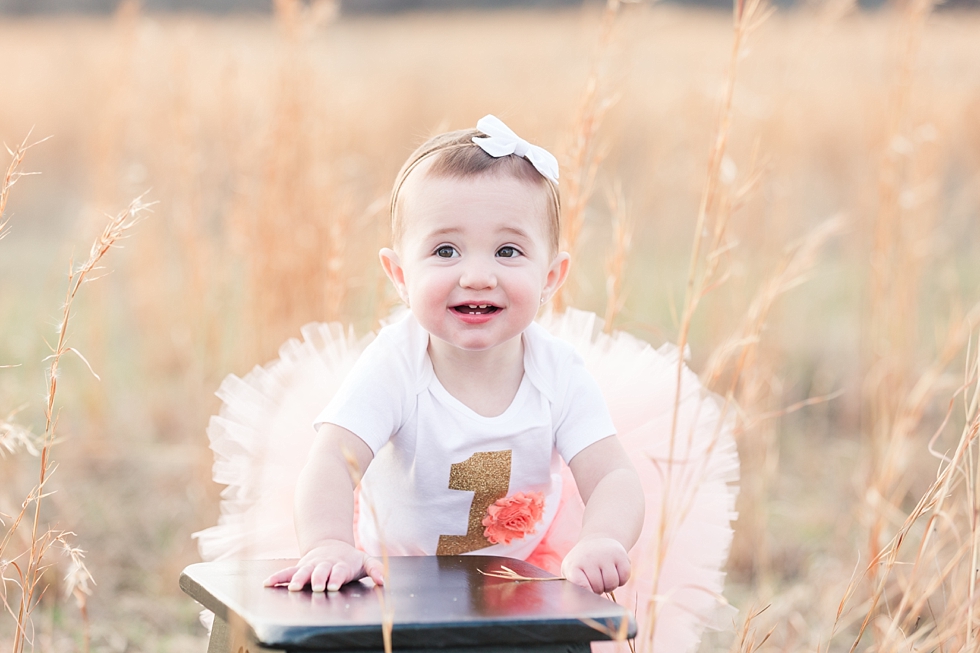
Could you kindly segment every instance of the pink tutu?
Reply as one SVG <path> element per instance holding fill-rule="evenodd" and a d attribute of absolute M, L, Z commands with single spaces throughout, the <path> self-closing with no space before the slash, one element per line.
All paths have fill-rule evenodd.
<path fill-rule="evenodd" d="M 686 365 L 682 369 L 680 401 L 676 400 L 678 352 L 671 344 L 657 349 L 625 333 L 603 334 L 601 321 L 594 314 L 571 309 L 560 315 L 545 315 L 540 321 L 551 333 L 573 345 L 602 389 L 621 439 L 641 477 L 646 497 L 646 517 L 641 538 L 631 552 L 634 573 L 628 584 L 616 591 L 616 598 L 638 616 L 637 650 L 682 653 L 693 651 L 705 626 L 730 625 L 733 613 L 722 597 L 725 563 L 731 542 L 738 467 L 730 413 L 718 397 L 707 392 Z M 280 350 L 280 358 L 264 367 L 256 367 L 243 378 L 227 376 L 217 393 L 224 403 L 219 414 L 211 419 L 207 432 L 215 455 L 214 480 L 224 486 L 218 524 L 196 534 L 203 560 L 300 557 L 293 524 L 293 487 L 313 442 L 312 420 L 331 398 L 371 337 L 359 338 L 336 324 L 310 324 L 302 329 L 303 341 L 289 340 Z M 528 561 L 555 573 L 578 535 L 584 510 L 569 470 L 564 466 L 565 483 L 558 515 Z M 628 650 L 624 644 L 608 643 L 601 648 Z M 677 414 L 672 445 L 670 441 L 676 402 Z"/>

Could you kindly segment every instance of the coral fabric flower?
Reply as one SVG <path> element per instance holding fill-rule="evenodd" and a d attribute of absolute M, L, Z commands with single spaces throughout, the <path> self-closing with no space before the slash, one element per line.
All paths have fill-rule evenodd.
<path fill-rule="evenodd" d="M 488 507 L 488 514 L 483 519 L 481 524 L 485 526 L 484 537 L 493 544 L 503 543 L 508 544 L 514 539 L 522 539 L 525 535 L 534 533 L 536 524 L 542 519 L 544 500 L 541 492 L 517 493 L 500 499 Z"/>

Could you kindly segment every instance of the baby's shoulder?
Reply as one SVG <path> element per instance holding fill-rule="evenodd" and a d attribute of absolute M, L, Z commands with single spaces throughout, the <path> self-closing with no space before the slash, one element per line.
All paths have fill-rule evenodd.
<path fill-rule="evenodd" d="M 524 332 L 525 343 L 534 358 L 543 362 L 568 364 L 578 356 L 572 344 L 552 334 L 543 326 L 534 321 Z"/>
<path fill-rule="evenodd" d="M 356 365 L 366 371 L 370 370 L 372 374 L 380 374 L 390 380 L 397 380 L 403 383 L 408 381 L 411 386 L 418 382 L 423 382 L 426 371 L 425 359 L 428 336 L 409 313 L 398 317 L 385 324 L 374 339 L 365 349 Z"/>
<path fill-rule="evenodd" d="M 534 322 L 524 331 L 525 347 L 525 372 L 533 383 L 552 401 L 559 401 L 566 393 L 574 369 L 582 364 L 582 360 L 571 344 L 553 335 L 542 326 Z"/>
<path fill-rule="evenodd" d="M 409 311 L 400 311 L 395 313 L 387 319 L 382 321 L 382 327 L 377 333 L 375 340 L 379 346 L 400 351 L 407 355 L 411 350 L 424 349 L 427 343 L 428 335 Z"/>

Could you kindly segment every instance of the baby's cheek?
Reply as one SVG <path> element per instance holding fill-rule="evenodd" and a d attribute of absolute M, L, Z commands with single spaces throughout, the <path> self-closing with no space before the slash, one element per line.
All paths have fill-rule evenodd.
<path fill-rule="evenodd" d="M 542 299 L 544 296 L 540 288 L 536 288 L 531 292 L 527 293 L 522 299 L 521 303 L 524 308 L 523 309 L 529 322 L 534 320 L 537 315 L 538 311 L 543 305 Z"/>
<path fill-rule="evenodd" d="M 509 283 L 508 294 L 513 304 L 526 304 L 536 308 L 540 301 L 543 285 L 539 280 L 528 275 L 515 275 L 515 278 Z"/>
<path fill-rule="evenodd" d="M 445 306 L 448 295 L 453 286 L 450 280 L 445 279 L 435 272 L 430 272 L 426 274 L 421 274 L 407 283 L 408 292 L 414 313 L 416 308 L 420 311 L 431 311 L 437 308 L 441 311 Z"/>

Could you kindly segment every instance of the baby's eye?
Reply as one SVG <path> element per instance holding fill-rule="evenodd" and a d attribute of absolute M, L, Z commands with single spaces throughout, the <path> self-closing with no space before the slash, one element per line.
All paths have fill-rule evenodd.
<path fill-rule="evenodd" d="M 434 253 L 437 257 L 444 258 L 451 258 L 458 255 L 458 253 L 454 247 L 448 245 L 444 245 L 437 248 Z"/>
<path fill-rule="evenodd" d="M 512 246 L 504 246 L 499 249 L 496 254 L 499 257 L 507 258 L 511 258 L 519 256 L 520 254 L 519 250 Z"/>

